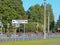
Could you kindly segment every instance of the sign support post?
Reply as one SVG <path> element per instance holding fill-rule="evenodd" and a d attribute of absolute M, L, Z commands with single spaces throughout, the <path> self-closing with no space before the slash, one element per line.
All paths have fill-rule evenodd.
<path fill-rule="evenodd" d="M 24 35 L 25 33 L 25 23 L 24 25 Z"/>

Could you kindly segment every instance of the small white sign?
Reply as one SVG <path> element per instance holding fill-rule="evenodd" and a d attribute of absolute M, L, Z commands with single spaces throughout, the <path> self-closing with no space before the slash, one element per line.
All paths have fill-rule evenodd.
<path fill-rule="evenodd" d="M 37 23 L 36 26 L 37 28 L 39 25 L 39 23 Z"/>
<path fill-rule="evenodd" d="M 15 27 L 19 27 L 20 25 L 21 24 L 17 23 L 16 22 Z"/>

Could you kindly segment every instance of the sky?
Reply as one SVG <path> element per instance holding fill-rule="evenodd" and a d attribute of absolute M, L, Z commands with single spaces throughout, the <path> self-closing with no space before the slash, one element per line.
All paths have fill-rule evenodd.
<path fill-rule="evenodd" d="M 60 5 L 59 7 L 60 3 L 60 0 L 46 0 L 47 5 L 48 3 L 52 5 L 53 12 L 54 14 L 54 19 L 56 23 L 58 19 L 59 19 L 60 11 Z M 40 5 L 44 3 L 44 0 L 22 0 L 23 2 L 23 6 L 25 11 L 27 11 L 28 10 L 30 6 L 32 6 L 36 4 L 39 4 Z"/>

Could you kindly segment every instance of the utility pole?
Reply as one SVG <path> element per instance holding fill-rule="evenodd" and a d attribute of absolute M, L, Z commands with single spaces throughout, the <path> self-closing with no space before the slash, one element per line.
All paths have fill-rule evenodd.
<path fill-rule="evenodd" d="M 44 0 L 44 39 L 46 39 L 46 0 Z"/>
<path fill-rule="evenodd" d="M 49 34 L 50 24 L 50 12 L 48 12 L 48 32 Z"/>

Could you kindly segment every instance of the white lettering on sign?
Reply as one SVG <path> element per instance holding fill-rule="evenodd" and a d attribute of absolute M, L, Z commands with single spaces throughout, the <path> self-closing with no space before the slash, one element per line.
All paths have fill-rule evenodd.
<path fill-rule="evenodd" d="M 28 20 L 12 20 L 12 23 L 28 23 Z"/>

